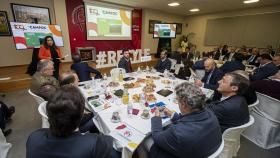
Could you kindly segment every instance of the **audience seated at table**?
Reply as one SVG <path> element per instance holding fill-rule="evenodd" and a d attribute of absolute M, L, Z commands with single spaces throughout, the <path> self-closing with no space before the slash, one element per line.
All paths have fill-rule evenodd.
<path fill-rule="evenodd" d="M 278 69 L 272 62 L 272 59 L 270 55 L 266 53 L 265 54 L 261 54 L 259 58 L 260 65 L 254 72 L 254 74 L 250 75 L 250 80 L 252 81 L 261 80 L 273 75 L 277 73 Z"/>
<path fill-rule="evenodd" d="M 99 132 L 95 125 L 94 126 L 93 120 L 94 114 L 86 109 L 84 110 L 84 114 L 81 121 L 79 125 L 79 128 L 80 132 L 84 133 L 89 131 L 89 132 L 93 133 L 97 133 Z M 78 87 L 79 84 L 79 80 L 77 74 L 70 71 L 68 71 L 63 73 L 59 76 L 59 80 L 60 86 L 71 85 L 77 87 Z"/>
<path fill-rule="evenodd" d="M 273 58 L 275 54 L 275 52 L 272 47 L 272 45 L 267 45 L 267 46 L 266 50 L 268 54 L 270 54 Z"/>
<path fill-rule="evenodd" d="M 217 68 L 215 63 L 213 59 L 209 58 L 207 59 L 206 59 L 204 63 L 205 71 L 205 76 L 201 79 L 203 80 L 197 80 L 195 81 L 195 85 L 199 87 L 202 87 L 214 90 L 216 90 L 218 86 L 218 82 L 222 77 L 222 72 Z"/>
<path fill-rule="evenodd" d="M 231 50 L 226 54 L 225 53 L 224 60 L 231 61 L 233 58 L 236 52 L 237 48 L 233 46 L 229 49 Z M 243 56 L 242 54 L 242 58 L 243 60 Z"/>
<path fill-rule="evenodd" d="M 73 70 L 77 73 L 78 77 L 81 82 L 90 80 L 92 79 L 90 75 L 92 73 L 96 74 L 95 75 L 96 80 L 98 78 L 102 78 L 102 77 L 101 73 L 97 70 L 89 66 L 88 63 L 84 62 L 81 62 L 81 58 L 79 54 L 76 54 L 75 56 L 74 54 L 72 58 L 74 63 L 71 66 L 71 70 Z"/>
<path fill-rule="evenodd" d="M 32 77 L 30 89 L 33 93 L 41 97 L 46 100 L 49 100 L 50 96 L 55 92 L 58 87 L 58 83 L 57 79 L 53 77 L 53 70 L 54 72 L 53 62 L 49 60 L 45 59 L 41 60 L 40 60 L 37 65 L 37 71 Z"/>
<path fill-rule="evenodd" d="M 273 76 L 269 77 L 269 79 L 260 80 L 252 82 L 251 84 L 252 88 L 256 90 L 257 92 L 262 93 L 266 95 L 270 96 L 276 99 L 280 100 L 280 70 Z"/>
<path fill-rule="evenodd" d="M 157 62 L 154 68 L 157 69 L 155 70 L 162 73 L 166 70 L 170 70 L 171 66 L 171 62 L 167 57 L 167 51 L 165 50 L 163 50 L 160 55 L 160 58 Z"/>
<path fill-rule="evenodd" d="M 276 54 L 273 58 L 273 62 L 276 67 L 277 65 L 278 70 L 280 70 L 280 54 Z"/>
<path fill-rule="evenodd" d="M 253 65 L 257 67 L 260 65 L 259 60 L 258 62 L 259 53 L 259 49 L 255 47 L 253 48 L 252 49 L 251 55 L 246 58 L 248 58 L 247 61 L 249 65 Z"/>
<path fill-rule="evenodd" d="M 195 86 L 186 82 L 179 85 L 175 88 L 175 92 L 181 114 L 173 113 L 169 109 L 165 108 L 164 110 L 167 115 L 171 117 L 172 124 L 165 129 L 162 126 L 162 119 L 160 116 L 158 108 L 155 112 L 155 116 L 151 119 L 152 137 L 154 143 L 150 150 L 150 158 L 172 158 L 176 157 L 180 158 L 187 157 L 207 157 L 215 152 L 219 147 L 221 143 L 222 139 L 221 131 L 217 119 L 213 113 L 207 109 L 204 109 L 205 101 L 205 95 Z"/>
<path fill-rule="evenodd" d="M 130 54 L 128 49 L 124 49 L 122 52 L 123 56 L 120 60 L 118 64 L 118 68 L 122 68 L 125 69 L 126 73 L 131 73 L 133 71 L 132 68 L 130 58 Z"/>
<path fill-rule="evenodd" d="M 222 45 L 220 45 L 217 47 L 213 49 L 215 50 L 208 52 L 209 56 L 213 58 L 215 60 L 219 60 L 219 59 L 222 54 L 221 50 L 222 52 Z"/>
<path fill-rule="evenodd" d="M 251 84 L 249 84 L 249 88 L 248 86 L 247 90 L 244 90 L 242 95 L 245 99 L 248 105 L 255 103 L 257 100 L 257 96 L 255 91 L 252 87 Z M 249 79 L 249 74 L 245 71 L 241 70 L 237 70 L 232 72 L 238 74 L 242 76 L 248 80 L 250 82 Z"/>
<path fill-rule="evenodd" d="M 185 60 L 183 63 L 184 66 L 180 68 L 180 69 L 177 75 L 175 73 L 175 77 L 179 78 L 180 79 L 186 80 L 186 77 L 190 77 L 191 75 L 190 67 L 191 68 L 193 64 L 193 62 L 189 60 Z"/>
<path fill-rule="evenodd" d="M 8 107 L 4 102 L 0 101 L 0 130 L 2 130 L 2 131 L 4 135 L 4 136 L 8 136 L 12 131 L 12 129 L 6 129 L 6 124 L 10 122 L 11 120 L 12 115 L 15 113 L 15 107 L 13 106 Z"/>
<path fill-rule="evenodd" d="M 222 97 L 220 101 L 215 101 L 209 104 L 208 108 L 214 112 L 219 121 L 219 122 L 222 132 L 229 128 L 239 126 L 244 124 L 248 122 L 249 120 L 249 116 L 248 105 L 245 99 L 242 95 L 249 85 L 249 80 L 248 80 L 242 76 L 234 73 L 228 73 L 224 75 L 224 77 L 219 82 L 219 86 L 217 90 L 222 94 Z"/>
<path fill-rule="evenodd" d="M 190 49 L 189 54 L 192 54 L 193 57 L 187 59 L 197 58 L 200 58 L 200 53 L 201 52 L 197 51 L 197 49 L 196 45 L 192 45 Z"/>
<path fill-rule="evenodd" d="M 99 135 L 90 133 L 82 134 L 77 130 L 83 115 L 84 108 L 85 102 L 84 98 L 78 88 L 71 85 L 67 85 L 62 87 L 55 92 L 48 102 L 46 106 L 50 128 L 45 128 L 37 130 L 30 135 L 27 141 L 26 146 L 26 158 L 44 158 L 57 157 L 78 158 L 76 157 L 85 158 L 115 158 L 120 157 L 119 153 L 113 149 L 113 141 L 112 137 L 103 135 Z"/>
<path fill-rule="evenodd" d="M 237 70 L 245 70 L 245 65 L 242 63 L 243 55 L 239 53 L 234 53 L 234 56 L 233 56 L 231 61 L 228 61 L 223 64 L 220 68 L 220 70 L 221 70 L 223 74 Z"/>

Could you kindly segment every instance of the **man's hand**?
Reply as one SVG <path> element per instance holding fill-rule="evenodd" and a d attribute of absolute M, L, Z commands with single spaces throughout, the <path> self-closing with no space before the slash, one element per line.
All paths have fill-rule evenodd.
<path fill-rule="evenodd" d="M 201 80 L 195 80 L 195 86 L 202 87 L 203 84 Z"/>
<path fill-rule="evenodd" d="M 160 115 L 159 108 L 157 106 L 155 110 L 155 115 L 153 116 L 160 117 Z"/>
<path fill-rule="evenodd" d="M 169 109 L 165 107 L 164 109 L 164 113 L 169 117 L 171 117 L 174 112 Z"/>

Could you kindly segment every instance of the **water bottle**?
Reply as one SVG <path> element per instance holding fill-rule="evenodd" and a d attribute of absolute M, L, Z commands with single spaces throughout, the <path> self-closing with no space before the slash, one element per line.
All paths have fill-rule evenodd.
<path fill-rule="evenodd" d="M 132 115 L 133 106 L 132 103 L 129 103 L 127 106 L 127 113 L 130 118 Z"/>
<path fill-rule="evenodd" d="M 107 76 L 105 72 L 103 78 L 105 80 L 107 80 Z"/>

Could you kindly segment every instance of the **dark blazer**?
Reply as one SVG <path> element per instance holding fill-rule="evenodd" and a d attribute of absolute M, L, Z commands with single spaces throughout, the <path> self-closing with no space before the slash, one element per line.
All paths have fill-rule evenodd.
<path fill-rule="evenodd" d="M 85 62 L 81 62 L 79 63 L 75 63 L 71 65 L 71 69 L 75 71 L 77 74 L 80 81 L 81 82 L 91 80 L 90 72 L 91 73 L 92 73 L 96 74 L 95 78 L 102 78 L 102 77 L 101 73 L 97 70 L 91 67 L 86 63 Z"/>
<path fill-rule="evenodd" d="M 195 55 L 191 52 L 186 52 L 188 53 L 182 53 L 181 56 L 181 61 L 190 60 L 192 60 L 194 56 Z"/>
<path fill-rule="evenodd" d="M 208 74 L 209 76 L 211 72 L 206 72 L 203 78 L 202 79 L 203 84 L 204 82 L 204 87 L 209 89 L 216 90 L 218 87 L 218 81 L 222 79 L 222 72 L 217 68 L 214 69 L 209 81 L 209 84 L 205 83 L 207 82 Z"/>
<path fill-rule="evenodd" d="M 49 129 L 39 129 L 31 134 L 28 139 L 26 145 L 26 158 L 84 158 L 116 158 L 120 157 L 119 153 L 114 150 L 112 141 L 113 141 L 112 137 L 106 136 L 102 136 L 94 134 L 82 134 L 78 132 L 75 132 L 69 136 L 65 138 L 60 138 L 52 135 Z"/>
<path fill-rule="evenodd" d="M 278 70 L 280 70 L 280 65 L 277 65 Z"/>
<path fill-rule="evenodd" d="M 259 57 L 259 55 L 256 55 L 253 59 L 252 61 L 250 58 L 254 55 L 252 55 L 248 57 L 247 61 L 248 61 L 249 65 L 253 65 L 258 67 L 260 64 L 259 62 L 257 62 L 257 58 Z M 250 59 L 250 60 L 249 60 Z"/>
<path fill-rule="evenodd" d="M 192 69 L 195 70 L 199 69 L 200 70 L 206 69 L 204 67 L 204 61 L 206 60 L 200 60 L 196 61 L 192 66 Z"/>
<path fill-rule="evenodd" d="M 251 87 L 258 92 L 270 96 L 279 100 L 280 100 L 280 81 L 272 80 L 257 80 L 259 81 L 255 81 L 251 83 Z"/>
<path fill-rule="evenodd" d="M 239 126 L 244 124 L 248 122 L 249 120 L 249 114 L 247 102 L 246 102 L 245 98 L 241 96 L 236 95 L 223 100 L 224 101 L 213 102 L 209 104 L 208 108 L 214 112 L 219 121 L 219 122 L 222 132 L 229 128 Z"/>
<path fill-rule="evenodd" d="M 278 68 L 271 62 L 272 63 L 269 63 L 263 66 L 261 66 L 258 68 L 256 70 L 254 74 L 249 76 L 251 81 L 261 80 L 273 75 L 278 72 Z"/>
<path fill-rule="evenodd" d="M 222 141 L 222 137 L 217 118 L 215 116 L 211 111 L 205 109 L 198 112 L 194 112 L 190 114 L 182 116 L 176 113 L 172 119 L 172 123 L 167 129 L 163 130 L 162 125 L 162 119 L 159 117 L 154 117 L 151 119 L 152 129 L 152 136 L 154 143 L 150 150 L 150 158 L 181 158 L 186 157 L 199 158 L 206 157 L 210 155 L 216 151 L 219 147 Z"/>
<path fill-rule="evenodd" d="M 119 68 L 121 68 L 125 69 L 126 73 L 129 73 L 133 71 L 132 68 L 130 59 L 128 62 L 125 58 L 126 57 L 122 57 L 119 62 L 118 65 Z"/>
<path fill-rule="evenodd" d="M 167 58 L 163 61 L 163 63 L 161 59 L 159 59 L 154 68 L 159 72 L 163 73 L 165 69 L 170 70 L 171 66 L 171 61 Z"/>
<path fill-rule="evenodd" d="M 237 70 L 245 70 L 245 64 L 244 66 L 241 62 L 237 61 L 227 61 L 227 62 L 223 64 L 220 68 L 220 70 L 221 70 L 223 74 Z"/>

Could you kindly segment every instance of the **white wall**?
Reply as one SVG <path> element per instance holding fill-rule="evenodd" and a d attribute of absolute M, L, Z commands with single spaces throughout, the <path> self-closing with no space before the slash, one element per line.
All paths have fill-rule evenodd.
<path fill-rule="evenodd" d="M 280 5 L 276 6 L 274 6 L 258 8 L 254 8 L 250 9 L 233 11 L 229 12 L 225 12 L 210 14 L 201 15 L 193 16 L 189 16 L 185 18 L 185 23 L 189 24 L 188 25 L 188 27 L 184 30 L 183 30 L 185 34 L 191 33 L 192 32 L 196 34 L 192 40 L 191 41 L 195 44 L 197 45 L 197 49 L 200 51 L 208 51 L 213 49 L 213 46 L 205 46 L 204 43 L 205 35 L 207 20 L 209 19 L 218 18 L 235 16 L 246 15 L 258 14 L 260 13 L 271 12 L 280 11 Z"/>
<path fill-rule="evenodd" d="M 153 10 L 145 9 L 143 9 L 142 12 L 142 32 L 141 47 L 144 48 L 150 48 L 151 52 L 152 53 L 156 53 L 158 44 L 158 39 L 154 38 L 153 39 L 153 34 L 149 34 L 148 32 L 149 24 L 149 20 L 159 20 L 163 22 L 172 23 L 183 23 L 184 19 L 184 17 L 182 16 L 173 15 L 168 13 L 165 13 Z M 173 51 L 177 49 L 180 45 L 180 41 L 183 34 L 181 35 L 177 35 L 176 38 L 171 40 L 171 46 Z M 185 29 L 183 24 L 183 30 Z"/>

